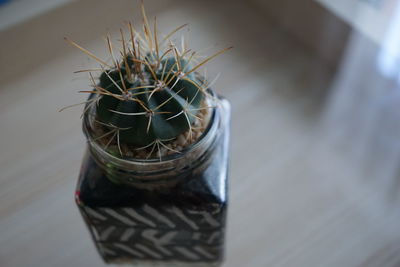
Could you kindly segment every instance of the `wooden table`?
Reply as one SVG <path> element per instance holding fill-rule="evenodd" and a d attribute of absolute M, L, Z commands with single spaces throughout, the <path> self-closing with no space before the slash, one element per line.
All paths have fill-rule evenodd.
<path fill-rule="evenodd" d="M 295 267 L 328 266 L 400 266 L 400 206 L 384 197 L 388 188 L 378 183 L 364 183 L 356 169 L 343 159 L 344 151 L 325 142 L 320 120 L 334 74 L 330 68 L 313 56 L 313 52 L 270 22 L 261 9 L 240 1 L 150 1 L 145 2 L 150 16 L 157 15 L 161 30 L 166 31 L 189 21 L 192 30 L 186 32 L 194 49 L 212 46 L 206 53 L 210 54 L 225 46 L 234 45 L 235 49 L 209 64 L 208 73 L 221 73 L 221 77 L 214 88 L 232 102 L 233 110 L 230 191 L 230 204 L 227 241 L 226 267 L 291 266 Z M 1 32 L 0 71 L 0 266 L 103 266 L 75 204 L 73 196 L 85 144 L 80 121 L 81 107 L 69 109 L 61 113 L 57 112 L 61 107 L 83 101 L 85 97 L 75 91 L 90 88 L 89 81 L 85 75 L 73 75 L 72 71 L 95 65 L 87 57 L 64 42 L 62 37 L 67 36 L 100 55 L 107 54 L 101 37 L 109 30 L 115 38 L 123 20 L 139 18 L 138 5 L 129 0 L 110 1 L 102 3 L 92 0 L 75 2 Z"/>

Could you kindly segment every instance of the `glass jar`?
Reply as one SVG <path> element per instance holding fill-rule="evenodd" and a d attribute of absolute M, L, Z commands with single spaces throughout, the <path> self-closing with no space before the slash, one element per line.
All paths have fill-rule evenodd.
<path fill-rule="evenodd" d="M 176 153 L 161 159 L 122 159 L 114 156 L 107 152 L 93 139 L 93 120 L 90 115 L 90 111 L 84 114 L 83 129 L 88 141 L 88 148 L 84 158 L 76 191 L 76 202 L 85 221 L 100 254 L 107 263 L 136 263 L 144 267 L 147 261 L 152 267 L 154 263 L 170 264 L 174 266 L 218 266 L 223 259 L 227 204 L 228 156 L 229 145 L 230 103 L 219 96 L 217 108 L 213 108 L 209 125 L 197 142 L 184 149 L 181 153 Z"/>

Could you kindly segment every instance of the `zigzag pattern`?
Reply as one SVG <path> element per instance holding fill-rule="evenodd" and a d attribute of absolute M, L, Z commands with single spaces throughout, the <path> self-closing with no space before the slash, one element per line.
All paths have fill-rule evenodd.
<path fill-rule="evenodd" d="M 107 208 L 101 208 L 81 207 L 81 211 L 89 222 L 91 233 L 104 259 L 109 262 L 123 258 L 133 260 L 174 260 L 192 262 L 213 262 L 221 260 L 223 252 L 224 224 L 224 207 L 216 206 L 210 207 L 208 211 L 200 210 L 183 210 L 175 206 L 161 210 L 146 204 L 139 208 L 119 208 L 115 209 Z"/>
<path fill-rule="evenodd" d="M 220 226 L 223 214 L 221 211 L 221 207 L 216 206 L 210 211 L 186 210 L 185 212 L 177 207 L 176 206 L 170 207 L 162 212 L 146 204 L 141 209 L 125 208 L 112 209 L 110 208 L 96 208 L 84 207 L 84 211 L 93 224 L 102 224 L 108 222 L 112 222 L 117 225 L 159 228 L 161 227 L 171 229 L 175 228 L 177 222 L 182 227 L 189 228 L 194 230 L 211 228 L 215 228 Z"/>

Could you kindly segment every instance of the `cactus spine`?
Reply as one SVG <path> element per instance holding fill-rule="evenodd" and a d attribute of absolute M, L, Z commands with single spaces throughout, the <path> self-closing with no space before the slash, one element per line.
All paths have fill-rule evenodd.
<path fill-rule="evenodd" d="M 93 91 L 80 91 L 96 95 L 92 104 L 96 103 L 96 118 L 103 126 L 108 128 L 110 133 L 114 132 L 118 142 L 137 147 L 145 147 L 157 143 L 167 142 L 176 138 L 185 131 L 190 131 L 199 111 L 211 107 L 202 107 L 202 101 L 209 96 L 207 89 L 207 82 L 197 78 L 196 71 L 207 62 L 230 48 L 225 49 L 198 63 L 197 54 L 184 46 L 179 49 L 169 37 L 187 25 L 182 25 L 160 40 L 157 31 L 157 22 L 155 18 L 153 29 L 149 23 L 142 4 L 143 28 L 143 35 L 138 32 L 130 22 L 127 26 L 130 34 L 129 41 L 125 39 L 124 32 L 120 30 L 122 46 L 120 53 L 121 59 L 115 59 L 111 38 L 107 35 L 107 46 L 113 63 L 109 64 L 67 38 L 68 42 L 99 62 L 102 73 L 97 84 L 90 73 L 93 85 Z"/>

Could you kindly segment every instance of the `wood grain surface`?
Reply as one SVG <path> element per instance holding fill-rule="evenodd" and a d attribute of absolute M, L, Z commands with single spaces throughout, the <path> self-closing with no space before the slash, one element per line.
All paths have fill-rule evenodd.
<path fill-rule="evenodd" d="M 283 266 L 287 267 L 400 266 L 400 212 L 398 200 L 388 200 L 385 193 L 391 189 L 383 183 L 365 183 L 362 176 L 345 157 L 346 150 L 325 142 L 321 120 L 335 75 L 323 62 L 313 56 L 313 51 L 271 23 L 263 10 L 244 1 L 150 1 L 145 2 L 150 16 L 157 16 L 161 31 L 167 31 L 185 22 L 190 22 L 190 30 L 185 32 L 193 49 L 212 46 L 203 53 L 210 54 L 223 47 L 234 45 L 235 49 L 212 62 L 207 69 L 209 74 L 222 74 L 215 86 L 216 91 L 230 99 L 233 108 L 230 183 L 230 204 L 228 224 L 226 267 Z M 58 109 L 84 100 L 85 96 L 76 92 L 90 87 L 86 74 L 76 75 L 72 71 L 96 65 L 93 61 L 63 41 L 63 37 L 67 36 L 100 55 L 107 55 L 102 37 L 108 30 L 115 39 L 124 19 L 140 18 L 136 1 L 124 0 L 101 2 L 88 0 L 74 2 L 44 15 L 0 32 L 0 266 L 104 266 L 92 243 L 88 232 L 74 202 L 74 191 L 86 143 L 81 130 L 81 107 L 72 108 L 59 113 Z"/>

